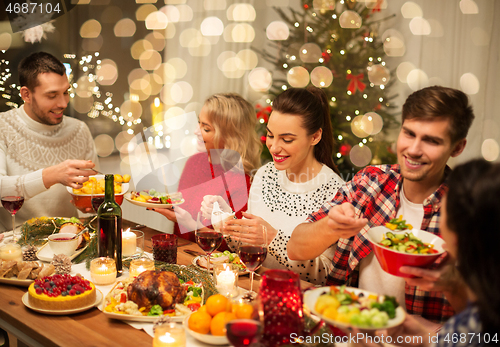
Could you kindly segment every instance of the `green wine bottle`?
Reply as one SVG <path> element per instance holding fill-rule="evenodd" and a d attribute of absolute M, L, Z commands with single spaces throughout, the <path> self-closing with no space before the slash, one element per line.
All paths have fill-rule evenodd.
<path fill-rule="evenodd" d="M 116 263 L 117 273 L 119 277 L 122 273 L 122 212 L 119 204 L 115 202 L 114 195 L 114 175 L 110 174 L 105 174 L 105 197 L 104 201 L 100 206 L 97 213 L 98 251 L 98 257 L 108 257 L 114 259 Z"/>

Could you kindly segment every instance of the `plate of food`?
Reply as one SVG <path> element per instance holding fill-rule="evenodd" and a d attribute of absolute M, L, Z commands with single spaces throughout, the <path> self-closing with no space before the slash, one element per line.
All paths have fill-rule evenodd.
<path fill-rule="evenodd" d="M 394 297 L 374 293 L 356 288 L 346 287 L 327 286 L 309 290 L 304 293 L 304 303 L 311 312 L 320 317 L 328 323 L 341 328 L 356 328 L 366 331 L 374 331 L 380 329 L 385 329 L 395 327 L 403 323 L 406 314 L 404 309 L 397 303 Z"/>
<path fill-rule="evenodd" d="M 246 266 L 241 262 L 239 257 L 237 253 L 232 253 L 227 250 L 223 252 L 212 253 L 210 259 L 211 266 L 210 271 L 212 273 L 212 268 L 214 264 L 218 264 L 225 263 L 236 264 L 240 268 L 239 275 L 242 275 L 248 273 Z M 192 259 L 192 264 L 197 266 L 203 269 L 207 269 L 207 264 L 206 257 L 200 255 Z"/>
<path fill-rule="evenodd" d="M 13 261 L 0 261 L 0 283 L 17 286 L 28 287 L 33 283 L 35 279 L 52 275 L 55 270 L 54 266 L 50 264 L 44 264 L 37 261 L 25 261 L 21 262 Z"/>
<path fill-rule="evenodd" d="M 142 207 L 151 208 L 167 208 L 173 206 L 181 205 L 184 201 L 182 193 L 178 192 L 169 194 L 165 193 L 160 193 L 153 189 L 148 190 L 144 190 L 139 192 L 133 191 L 124 195 L 125 199 L 131 203 Z"/>
<path fill-rule="evenodd" d="M 23 295 L 22 301 L 25 306 L 37 312 L 52 315 L 66 315 L 85 311 L 99 304 L 103 297 L 102 293 L 98 290 L 92 282 L 87 280 L 79 275 L 74 276 L 69 274 L 57 274 L 49 276 L 45 276 L 41 278 L 37 278 L 28 288 L 28 292 Z"/>
<path fill-rule="evenodd" d="M 105 297 L 102 309 L 103 313 L 109 318 L 118 319 L 127 321 L 148 322 L 153 322 L 157 320 L 159 316 L 170 316 L 172 320 L 180 322 L 192 312 L 197 310 L 203 301 L 204 291 L 202 283 L 194 278 L 187 281 L 181 280 L 182 275 L 178 276 L 174 273 L 169 271 L 151 270 L 142 273 L 136 277 L 124 279 L 117 282 L 111 291 Z"/>

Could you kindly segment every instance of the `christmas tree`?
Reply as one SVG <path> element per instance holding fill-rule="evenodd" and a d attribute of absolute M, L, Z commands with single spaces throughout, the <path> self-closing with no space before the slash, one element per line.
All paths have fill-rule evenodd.
<path fill-rule="evenodd" d="M 302 10 L 275 8 L 282 20 L 270 24 L 267 28 L 267 36 L 270 40 L 268 46 L 260 53 L 264 59 L 274 65 L 273 80 L 269 93 L 274 97 L 290 87 L 305 87 L 310 84 L 323 89 L 326 93 L 330 103 L 336 150 L 332 155 L 345 178 L 350 174 L 369 164 L 394 163 L 397 159 L 391 148 L 391 144 L 386 140 L 388 131 L 398 126 L 396 105 L 390 103 L 397 95 L 387 96 L 391 81 L 391 72 L 386 65 L 384 45 L 390 38 L 384 40 L 379 34 L 380 24 L 395 15 L 384 15 L 382 7 L 383 0 L 301 0 Z M 257 106 L 257 113 L 260 120 L 260 131 L 265 135 L 265 128 L 270 109 L 269 105 L 262 103 Z M 271 157 L 267 151 L 264 156 Z"/>

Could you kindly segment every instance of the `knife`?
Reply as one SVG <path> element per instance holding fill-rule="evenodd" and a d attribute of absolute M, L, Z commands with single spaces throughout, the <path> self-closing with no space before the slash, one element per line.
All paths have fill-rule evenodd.
<path fill-rule="evenodd" d="M 197 257 L 195 256 L 200 256 L 204 255 L 203 253 L 188 249 L 185 249 L 184 252 L 188 254 Z"/>

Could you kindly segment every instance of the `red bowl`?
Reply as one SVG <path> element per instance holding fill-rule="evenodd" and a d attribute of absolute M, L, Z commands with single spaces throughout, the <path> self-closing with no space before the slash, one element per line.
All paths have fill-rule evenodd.
<path fill-rule="evenodd" d="M 424 268 L 430 267 L 445 251 L 443 248 L 444 240 L 437 235 L 421 230 L 411 230 L 411 232 L 423 242 L 434 245 L 434 249 L 438 251 L 438 253 L 430 254 L 410 254 L 392 250 L 379 244 L 385 237 L 386 232 L 401 233 L 408 232 L 408 230 L 402 231 L 393 231 L 383 226 L 377 226 L 368 230 L 365 236 L 370 242 L 373 251 L 380 264 L 382 269 L 388 273 L 400 277 L 416 277 L 412 275 L 401 273 L 399 270 L 401 266 L 408 266 Z"/>
<path fill-rule="evenodd" d="M 92 194 L 73 194 L 73 188 L 69 187 L 66 187 L 68 191 L 71 195 L 73 203 L 81 212 L 85 213 L 89 213 L 89 209 L 93 211 L 91 202 Z M 129 187 L 129 183 L 122 183 L 122 191 L 119 195 L 115 193 L 115 200 L 120 206 L 124 199 L 124 194 L 128 191 Z M 96 179 L 104 178 L 104 175 L 95 175 Z M 104 197 L 104 194 L 97 194 L 93 196 Z"/>

